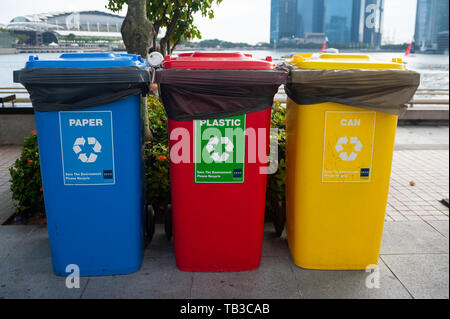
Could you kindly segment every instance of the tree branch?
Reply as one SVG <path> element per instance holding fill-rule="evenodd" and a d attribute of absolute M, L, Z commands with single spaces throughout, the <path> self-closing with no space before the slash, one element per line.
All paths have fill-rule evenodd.
<path fill-rule="evenodd" d="M 154 22 L 155 30 L 158 29 L 158 32 L 164 19 L 168 9 L 169 5 L 166 5 L 164 8 L 163 12 L 161 16 L 161 19 L 158 19 L 155 23 Z"/>
<path fill-rule="evenodd" d="M 173 33 L 174 32 L 178 22 L 180 15 L 182 9 L 179 6 L 175 11 L 172 19 L 170 23 L 167 28 L 165 36 L 161 39 L 160 43 L 162 54 L 165 55 L 170 54 L 170 38 Z"/>

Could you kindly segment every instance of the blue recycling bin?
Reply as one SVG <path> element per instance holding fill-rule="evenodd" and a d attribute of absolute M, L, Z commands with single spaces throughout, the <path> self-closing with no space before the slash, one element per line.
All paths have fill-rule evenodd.
<path fill-rule="evenodd" d="M 64 54 L 53 60 L 41 60 L 37 57 L 31 57 L 23 70 L 15 71 L 14 78 L 28 89 L 35 111 L 43 187 L 53 268 L 55 275 L 67 276 L 68 265 L 78 265 L 81 276 L 93 276 L 127 274 L 140 270 L 144 246 L 144 213 L 142 131 L 140 95 L 148 88 L 149 79 L 146 61 L 135 55 L 108 53 Z"/>

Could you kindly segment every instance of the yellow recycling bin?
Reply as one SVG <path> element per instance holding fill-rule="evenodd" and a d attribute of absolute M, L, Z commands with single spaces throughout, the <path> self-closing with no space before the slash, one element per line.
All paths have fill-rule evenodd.
<path fill-rule="evenodd" d="M 296 265 L 306 269 L 349 270 L 375 268 L 378 262 L 388 194 L 398 115 L 404 111 L 405 105 L 413 96 L 420 82 L 420 74 L 407 70 L 400 59 L 387 62 L 375 62 L 368 55 L 308 54 L 295 56 L 290 64 L 291 74 L 286 90 L 288 95 L 287 110 L 286 183 L 287 237 L 291 254 Z"/>

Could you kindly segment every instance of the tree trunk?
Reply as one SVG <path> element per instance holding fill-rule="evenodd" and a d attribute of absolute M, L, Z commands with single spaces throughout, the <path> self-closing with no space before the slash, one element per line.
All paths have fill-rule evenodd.
<path fill-rule="evenodd" d="M 128 10 L 121 28 L 122 37 L 128 53 L 141 55 L 143 58 L 147 58 L 148 52 L 155 33 L 154 27 L 147 17 L 146 8 L 146 0 L 128 0 Z M 152 135 L 149 127 L 148 110 L 147 100 L 145 97 L 142 102 L 144 127 L 145 133 L 145 141 L 152 141 Z"/>
<path fill-rule="evenodd" d="M 166 38 L 164 38 L 160 40 L 160 43 L 161 55 L 162 53 L 164 57 L 168 55 L 167 52 L 167 43 L 165 39 Z"/>
<path fill-rule="evenodd" d="M 146 0 L 128 0 L 128 10 L 121 28 L 122 37 L 128 53 L 133 54 L 138 54 L 145 58 L 147 57 L 149 48 L 155 32 L 152 23 L 148 20 L 146 12 Z"/>
<path fill-rule="evenodd" d="M 172 55 L 173 51 L 175 50 L 179 43 L 179 41 L 177 41 L 177 43 L 176 41 L 170 49 L 169 55 Z"/>

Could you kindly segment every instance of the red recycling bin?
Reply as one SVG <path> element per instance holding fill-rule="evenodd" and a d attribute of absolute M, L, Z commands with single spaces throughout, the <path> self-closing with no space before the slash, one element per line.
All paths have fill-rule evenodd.
<path fill-rule="evenodd" d="M 259 267 L 261 259 L 267 175 L 263 172 L 267 165 L 271 110 L 274 96 L 286 76 L 285 72 L 276 69 L 270 58 L 258 60 L 241 53 L 197 53 L 180 54 L 177 58 L 167 57 L 157 77 L 160 83 L 163 102 L 169 116 L 170 168 L 172 196 L 173 236 L 177 268 L 184 271 L 205 272 L 240 271 L 252 270 Z M 235 131 L 235 136 L 228 134 Z"/>

